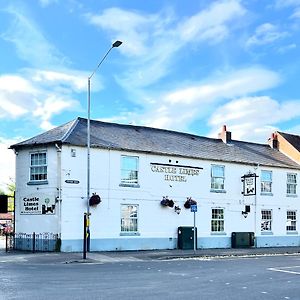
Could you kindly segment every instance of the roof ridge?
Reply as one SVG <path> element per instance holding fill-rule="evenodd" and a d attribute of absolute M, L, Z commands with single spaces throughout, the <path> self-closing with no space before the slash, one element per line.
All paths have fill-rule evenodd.
<path fill-rule="evenodd" d="M 62 136 L 61 141 L 62 143 L 65 142 L 65 141 L 70 135 L 74 129 L 77 125 L 79 121 L 79 117 L 77 117 L 77 118 L 73 120 L 73 123 L 64 135 Z"/>
<path fill-rule="evenodd" d="M 300 135 L 294 134 L 289 133 L 281 131 L 276 131 L 277 133 L 282 134 L 293 136 L 300 138 Z"/>

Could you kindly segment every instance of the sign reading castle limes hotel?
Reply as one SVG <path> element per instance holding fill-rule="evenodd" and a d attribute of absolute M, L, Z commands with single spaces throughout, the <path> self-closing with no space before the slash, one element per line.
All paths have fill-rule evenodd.
<path fill-rule="evenodd" d="M 150 163 L 151 171 L 155 173 L 162 173 L 164 176 L 164 180 L 166 181 L 187 182 L 188 177 L 198 176 L 202 168 L 200 167 L 187 166 L 181 165 L 166 164 L 156 163 Z"/>

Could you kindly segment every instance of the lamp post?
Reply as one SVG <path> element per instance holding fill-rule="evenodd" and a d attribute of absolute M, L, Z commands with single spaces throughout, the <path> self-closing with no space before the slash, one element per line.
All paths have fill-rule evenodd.
<path fill-rule="evenodd" d="M 91 134 L 90 129 L 90 120 L 91 106 L 90 102 L 91 86 L 91 79 L 97 70 L 103 62 L 113 48 L 119 47 L 122 43 L 123 42 L 116 40 L 118 41 L 115 41 L 96 67 L 88 78 L 88 82 L 87 113 L 87 167 L 87 201 L 86 206 L 87 204 L 87 210 L 85 214 L 84 215 L 84 235 L 83 254 L 83 258 L 86 259 L 86 252 L 90 250 L 90 226 L 89 221 L 90 211 L 89 207 L 90 191 L 90 151 L 91 145 L 90 138 Z"/>

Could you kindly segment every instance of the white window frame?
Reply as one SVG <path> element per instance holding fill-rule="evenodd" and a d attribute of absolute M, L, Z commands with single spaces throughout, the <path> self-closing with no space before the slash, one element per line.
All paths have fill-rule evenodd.
<path fill-rule="evenodd" d="M 287 173 L 287 195 L 292 196 L 298 195 L 297 194 L 297 174 L 295 173 Z"/>
<path fill-rule="evenodd" d="M 272 223 L 273 219 L 272 215 L 273 213 L 271 209 L 264 209 L 262 210 L 261 211 L 261 232 L 272 232 Z"/>
<path fill-rule="evenodd" d="M 120 212 L 121 218 L 120 226 L 121 234 L 125 235 L 136 234 L 138 233 L 139 223 L 138 219 L 139 213 L 139 205 L 137 204 L 121 204 L 121 208 Z"/>
<path fill-rule="evenodd" d="M 212 166 L 211 164 L 211 190 L 214 191 L 223 191 L 225 188 L 225 166 L 223 165 L 217 165 L 213 164 Z M 215 173 L 214 170 L 216 168 L 222 169 L 222 175 L 217 174 L 213 174 Z M 221 183 L 219 182 L 220 180 L 221 182 Z M 219 176 L 216 176 L 217 175 Z"/>
<path fill-rule="evenodd" d="M 272 187 L 273 179 L 273 175 L 272 171 L 268 170 L 262 170 L 261 173 L 261 193 L 264 194 L 272 194 Z M 267 180 L 264 175 L 264 174 L 268 174 L 270 175 L 270 179 L 268 178 Z"/>
<path fill-rule="evenodd" d="M 211 232 L 214 233 L 224 233 L 225 229 L 225 221 L 224 212 L 224 208 L 212 208 L 211 211 Z"/>
<path fill-rule="evenodd" d="M 138 186 L 139 182 L 139 158 L 138 156 L 122 155 L 121 156 L 121 164 L 120 168 L 121 184 L 119 185 L 132 186 Z M 125 165 L 125 160 L 128 159 L 135 159 L 136 161 L 136 167 L 134 168 L 127 168 L 129 167 Z M 125 176 L 123 175 L 127 173 L 128 173 L 127 176 Z"/>
<path fill-rule="evenodd" d="M 289 232 L 296 232 L 297 230 L 297 211 L 295 210 L 287 210 L 287 214 L 286 231 Z"/>
<path fill-rule="evenodd" d="M 46 182 L 48 178 L 48 174 L 47 159 L 48 161 L 47 155 L 47 151 L 38 151 L 36 152 L 31 152 L 30 155 L 30 160 L 29 165 L 30 163 L 29 174 L 29 182 Z M 46 156 L 43 158 L 39 157 L 41 156 Z"/>

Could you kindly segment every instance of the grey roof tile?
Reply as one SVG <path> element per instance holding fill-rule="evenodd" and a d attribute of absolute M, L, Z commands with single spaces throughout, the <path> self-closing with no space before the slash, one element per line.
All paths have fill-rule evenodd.
<path fill-rule="evenodd" d="M 173 131 L 140 126 L 124 125 L 91 120 L 91 147 L 95 147 L 111 149 L 142 152 L 194 158 L 217 161 L 241 163 L 245 164 L 282 167 L 300 169 L 299 165 L 277 150 L 273 149 L 265 144 L 252 143 L 233 140 L 228 144 L 223 143 L 222 140 Z M 82 146 L 86 146 L 87 142 L 87 120 L 82 118 L 77 119 L 28 140 L 11 146 L 11 148 L 17 148 L 41 144 L 56 143 L 68 144 Z"/>

